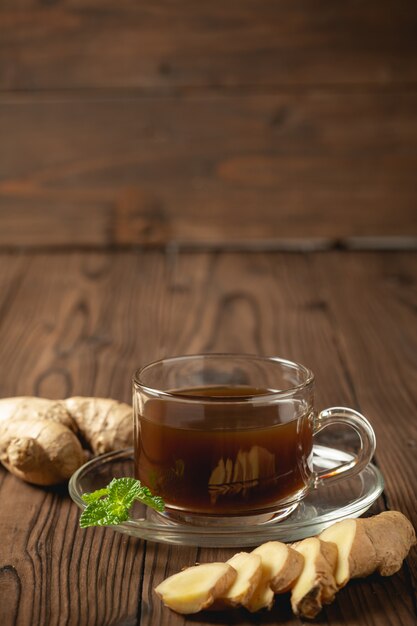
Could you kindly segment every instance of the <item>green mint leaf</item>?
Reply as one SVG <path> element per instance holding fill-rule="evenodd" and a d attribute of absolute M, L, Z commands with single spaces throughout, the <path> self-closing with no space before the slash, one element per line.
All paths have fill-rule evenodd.
<path fill-rule="evenodd" d="M 163 512 L 165 507 L 164 502 L 162 498 L 158 496 L 154 496 L 148 488 L 144 486 L 140 486 L 140 493 L 136 499 L 159 512 Z"/>
<path fill-rule="evenodd" d="M 101 526 L 116 525 L 128 519 L 129 515 L 128 509 L 116 510 L 111 506 L 109 506 L 104 500 L 99 500 L 88 505 L 82 513 L 80 519 L 80 527 L 84 528 L 92 526 Z"/>
<path fill-rule="evenodd" d="M 95 491 L 91 493 L 86 493 L 81 496 L 84 502 L 88 503 L 89 504 L 96 501 L 101 499 L 104 496 L 108 495 L 108 488 L 104 488 Z"/>
<path fill-rule="evenodd" d="M 129 511 L 134 501 L 137 500 L 155 509 L 160 512 L 164 510 L 164 503 L 162 498 L 153 495 L 149 489 L 141 484 L 140 481 L 133 478 L 126 477 L 126 478 L 113 479 L 107 487 L 91 493 L 82 494 L 82 498 L 87 505 L 80 517 L 80 527 L 116 525 L 129 519 Z"/>
<path fill-rule="evenodd" d="M 124 506 L 130 508 L 134 501 L 139 495 L 142 487 L 140 481 L 133 478 L 121 478 L 119 479 L 113 479 L 108 486 L 109 498 L 115 503 L 119 503 Z"/>

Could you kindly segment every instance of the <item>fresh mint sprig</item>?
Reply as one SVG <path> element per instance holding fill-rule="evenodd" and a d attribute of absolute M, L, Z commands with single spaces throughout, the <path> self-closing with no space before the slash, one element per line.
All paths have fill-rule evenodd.
<path fill-rule="evenodd" d="M 154 496 L 148 488 L 142 485 L 140 481 L 129 477 L 125 477 L 112 480 L 107 487 L 95 491 L 91 493 L 86 493 L 82 495 L 82 499 L 87 505 L 80 517 L 80 527 L 84 528 L 92 526 L 101 526 L 116 525 L 125 521 L 129 518 L 129 511 L 131 507 L 136 500 L 160 512 L 164 511 L 164 501 L 158 496 Z"/>

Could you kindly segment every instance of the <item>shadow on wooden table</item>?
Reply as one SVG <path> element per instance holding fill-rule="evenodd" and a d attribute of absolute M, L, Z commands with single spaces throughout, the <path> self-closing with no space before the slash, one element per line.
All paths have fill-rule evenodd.
<path fill-rule="evenodd" d="M 232 609 L 228 611 L 205 611 L 199 614 L 187 616 L 186 622 L 198 625 L 197 624 L 229 625 L 234 624 L 238 625 L 251 624 L 280 624 L 292 622 L 293 617 L 290 604 L 290 594 L 283 594 L 275 604 L 271 611 L 263 610 L 256 613 L 251 613 L 244 609 Z"/>

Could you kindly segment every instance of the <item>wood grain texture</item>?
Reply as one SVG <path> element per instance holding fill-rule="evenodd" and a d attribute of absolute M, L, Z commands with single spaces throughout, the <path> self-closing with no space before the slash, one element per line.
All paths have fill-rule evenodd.
<path fill-rule="evenodd" d="M 141 576 L 143 553 L 143 543 L 104 530 L 82 533 L 78 528 L 78 513 L 66 495 L 66 490 L 44 490 L 24 484 L 2 470 L 1 494 L 10 507 L 5 507 L 1 521 L 2 535 L 10 539 L 2 544 L 0 561 L 0 618 L 3 625 L 21 624 L 54 625 L 63 624 L 110 624 L 117 623 L 134 624 L 138 599 L 138 582 Z"/>
<path fill-rule="evenodd" d="M 168 253 L 67 253 L 0 256 L 0 284 L 11 299 L 0 294 L 1 396 L 36 393 L 56 397 L 70 393 L 109 395 L 129 401 L 132 369 L 150 360 L 171 354 L 230 350 L 282 355 L 308 364 L 316 373 L 318 409 L 334 404 L 347 404 L 361 409 L 370 417 L 378 435 L 377 461 L 387 480 L 387 504 L 404 511 L 417 523 L 413 486 L 416 467 L 412 446 L 415 436 L 410 413 L 415 392 L 415 336 L 412 324 L 415 313 L 416 254 L 333 253 L 319 254 L 178 254 Z M 78 511 L 62 490 L 46 490 L 25 485 L 0 469 L 0 498 L 11 505 L 0 510 L 0 534 L 13 540 L 0 543 L 0 598 L 7 594 L 8 603 L 0 603 L 1 626 L 65 624 L 82 626 L 120 624 L 200 624 L 299 623 L 289 612 L 287 599 L 281 599 L 270 614 L 251 616 L 240 611 L 216 615 L 203 614 L 186 620 L 163 609 L 152 589 L 164 577 L 193 562 L 227 557 L 232 551 L 187 548 L 147 544 L 118 535 L 109 530 L 77 530 Z M 334 626 L 407 626 L 414 621 L 412 578 L 416 572 L 416 550 L 400 573 L 387 580 L 377 576 L 349 584 L 319 618 Z"/>
<path fill-rule="evenodd" d="M 9 375 L 0 382 L 0 395 L 24 395 L 28 392 L 47 397 L 66 397 L 77 393 L 113 396 L 131 402 L 131 377 L 135 368 L 145 364 L 160 350 L 159 343 L 163 325 L 159 326 L 162 310 L 158 313 L 156 307 L 163 307 L 163 298 L 160 291 L 163 287 L 164 265 L 163 255 L 84 255 L 71 254 L 63 256 L 38 255 L 34 258 L 23 279 L 13 307 L 9 309 L 2 322 L 3 342 L 3 357 L 9 365 Z M 120 367 L 120 354 L 123 354 L 123 368 Z M 18 338 L 14 333 L 16 328 L 19 332 Z"/>
<path fill-rule="evenodd" d="M 417 150 L 417 94 L 348 94 L 313 92 L 263 96 L 227 96 L 171 98 L 82 99 L 58 96 L 4 96 L 0 101 L 0 135 L 3 139 L 0 160 L 0 246 L 165 245 L 171 242 L 218 245 L 245 242 L 308 240 L 319 242 L 370 236 L 417 236 L 416 192 Z"/>
<path fill-rule="evenodd" d="M 148 0 L 143 1 L 81 0 L 46 2 L 3 0 L 0 10 L 0 86 L 4 89 L 30 89 L 130 87 L 169 91 L 187 87 L 204 87 L 305 85 L 328 84 L 333 85 L 362 84 L 383 85 L 410 83 L 415 84 L 417 79 L 416 9 L 414 1 L 372 0 L 365 4 L 352 0 L 337 5 L 327 0 L 317 0 L 313 3 L 303 0 L 244 0 L 225 3 L 217 0 L 207 3 L 196 3 L 189 0 L 162 1 Z"/>

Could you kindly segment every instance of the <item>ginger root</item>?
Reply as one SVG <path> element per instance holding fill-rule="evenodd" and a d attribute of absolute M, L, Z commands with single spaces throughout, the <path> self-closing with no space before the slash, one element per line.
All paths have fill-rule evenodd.
<path fill-rule="evenodd" d="M 179 613 L 186 614 L 194 613 L 207 608 L 230 587 L 236 578 L 237 574 L 235 569 L 227 563 L 208 563 L 187 568 L 163 581 L 155 590 L 165 605 Z"/>
<path fill-rule="evenodd" d="M 349 519 L 333 524 L 318 537 L 307 538 L 291 546 L 277 542 L 266 542 L 250 553 L 238 553 L 223 565 L 234 570 L 234 576 L 222 578 L 221 563 L 200 565 L 173 576 L 160 584 L 156 589 L 166 605 L 180 613 L 192 613 L 207 607 L 218 608 L 241 605 L 252 611 L 258 608 L 271 608 L 275 593 L 283 593 L 291 589 L 291 606 L 295 614 L 307 618 L 314 618 L 325 604 L 332 602 L 338 589 L 352 577 L 364 576 L 376 570 L 382 575 L 390 575 L 398 571 L 409 550 L 416 542 L 415 532 L 409 520 L 401 513 L 394 511 L 363 519 Z M 253 559 L 256 555 L 261 561 L 261 572 Z M 198 580 L 194 574 L 195 570 L 199 572 Z"/>
<path fill-rule="evenodd" d="M 336 544 L 338 551 L 338 560 L 335 575 L 336 582 L 339 588 L 344 586 L 350 578 L 365 577 L 376 571 L 385 576 L 394 574 L 401 568 L 402 563 L 410 548 L 416 541 L 414 529 L 410 522 L 402 513 L 395 511 L 388 511 L 370 518 L 354 519 L 347 519 L 336 523 L 325 530 L 320 535 L 320 539 Z"/>
<path fill-rule="evenodd" d="M 262 573 L 261 578 L 251 597 L 247 600 L 246 607 L 249 611 L 254 612 L 262 608 L 271 608 L 274 600 L 274 588 L 282 589 L 282 592 L 288 590 L 293 582 L 298 578 L 303 566 L 303 556 L 285 544 L 275 541 L 270 541 L 256 548 L 252 553 L 260 556 L 262 560 Z"/>
<path fill-rule="evenodd" d="M 100 454 L 132 445 L 133 420 L 131 406 L 112 399 L 89 397 L 72 397 L 63 401 L 64 405 L 68 412 L 75 421 L 82 437 L 88 444 L 94 454 Z"/>
<path fill-rule="evenodd" d="M 85 462 L 85 454 L 79 441 L 74 433 L 59 422 L 43 419 L 33 421 L 17 420 L 8 426 L 0 427 L 0 459 L 3 465 L 11 472 L 20 478 L 37 485 L 49 485 L 59 483 L 70 477 L 73 472 Z"/>
<path fill-rule="evenodd" d="M 215 601 L 213 608 L 220 608 L 235 607 L 239 605 L 246 606 L 261 578 L 262 572 L 262 560 L 260 556 L 253 553 L 239 552 L 226 562 L 235 569 L 237 574 L 236 578 L 230 587 L 221 595 Z"/>
<path fill-rule="evenodd" d="M 312 537 L 304 540 L 294 545 L 294 549 L 304 557 L 304 565 L 301 574 L 292 588 L 291 595 L 291 604 L 294 614 L 313 619 L 320 611 L 324 603 L 331 603 L 334 599 L 337 590 L 337 586 L 334 577 L 338 555 L 337 548 L 335 544 Z"/>
<path fill-rule="evenodd" d="M 9 471 L 25 481 L 39 485 L 53 485 L 69 479 L 73 472 L 86 461 L 86 452 L 83 448 L 82 443 L 95 454 L 132 445 L 132 411 L 129 405 L 108 399 L 75 397 L 64 400 L 51 400 L 33 397 L 0 398 L 0 461 Z"/>
<path fill-rule="evenodd" d="M 302 554 L 286 544 L 277 542 L 281 548 L 280 561 L 275 569 L 275 574 L 270 582 L 270 587 L 275 594 L 281 594 L 291 590 L 303 570 L 304 564 L 304 558 Z M 256 550 L 258 554 L 262 554 L 260 549 L 262 546 Z M 262 545 L 268 546 L 270 542 Z"/>

